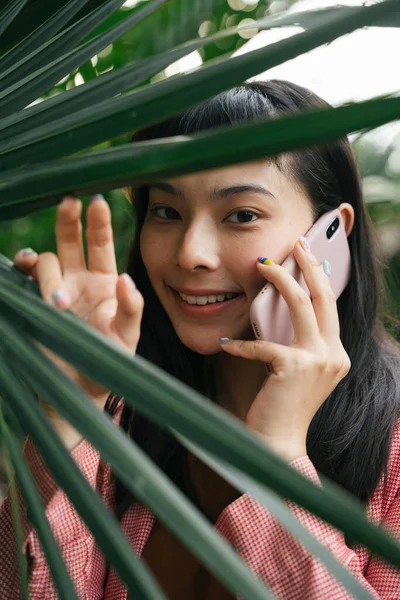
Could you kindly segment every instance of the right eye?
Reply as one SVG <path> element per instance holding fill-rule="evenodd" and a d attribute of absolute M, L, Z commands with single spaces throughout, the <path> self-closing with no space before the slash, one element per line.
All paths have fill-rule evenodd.
<path fill-rule="evenodd" d="M 164 220 L 176 220 L 180 218 L 179 214 L 175 209 L 168 207 L 154 207 L 149 211 L 157 217 Z M 162 215 L 161 211 L 165 211 L 164 215 L 163 213 Z"/>

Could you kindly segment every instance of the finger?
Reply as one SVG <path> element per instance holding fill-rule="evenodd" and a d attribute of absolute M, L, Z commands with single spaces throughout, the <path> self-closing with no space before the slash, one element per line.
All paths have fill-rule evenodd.
<path fill-rule="evenodd" d="M 116 313 L 113 324 L 113 328 L 129 349 L 136 352 L 136 347 L 140 337 L 140 331 L 144 302 L 143 297 L 137 289 L 134 283 L 128 274 L 125 273 L 119 276 L 116 286 L 116 293 L 118 304 Z"/>
<path fill-rule="evenodd" d="M 293 349 L 272 342 L 268 342 L 261 340 L 248 341 L 238 340 L 234 340 L 227 338 L 220 338 L 221 348 L 229 354 L 252 360 L 256 360 L 273 365 L 278 360 L 283 360 L 289 356 Z"/>
<path fill-rule="evenodd" d="M 43 299 L 48 303 L 62 310 L 66 309 L 70 304 L 70 299 L 68 294 L 64 287 L 64 282 L 58 257 L 55 254 L 48 252 L 39 255 L 39 259 L 37 265 L 37 277 Z"/>
<path fill-rule="evenodd" d="M 64 274 L 79 271 L 86 270 L 86 266 L 82 238 L 82 225 L 81 221 L 82 203 L 79 199 L 69 196 L 64 198 L 62 202 L 58 206 L 55 230 L 56 234 L 57 252 L 59 258 L 61 269 Z"/>
<path fill-rule="evenodd" d="M 88 270 L 106 273 L 117 274 L 117 268 L 111 219 L 111 211 L 107 202 L 101 195 L 97 195 L 92 200 L 87 210 L 87 228 L 86 233 L 88 252 Z"/>
<path fill-rule="evenodd" d="M 38 255 L 35 251 L 30 248 L 26 248 L 21 250 L 16 254 L 14 258 L 14 262 L 15 266 L 24 272 L 28 275 L 36 279 L 36 267 L 38 260 Z"/>
<path fill-rule="evenodd" d="M 314 345 L 318 342 L 319 333 L 317 321 L 309 295 L 303 289 L 293 276 L 282 266 L 275 264 L 263 264 L 258 261 L 258 268 L 265 278 L 274 285 L 287 303 L 295 335 L 296 344 L 306 347 Z"/>
<path fill-rule="evenodd" d="M 329 278 L 325 273 L 323 267 L 312 253 L 311 250 L 305 251 L 299 239 L 294 248 L 294 256 L 303 274 L 306 283 L 311 295 L 312 304 L 320 333 L 324 338 L 338 337 L 340 332 L 340 326 L 335 295 L 330 284 Z"/>

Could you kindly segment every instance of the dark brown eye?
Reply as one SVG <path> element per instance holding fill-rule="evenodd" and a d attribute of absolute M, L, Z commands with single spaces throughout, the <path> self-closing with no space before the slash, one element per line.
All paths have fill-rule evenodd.
<path fill-rule="evenodd" d="M 166 220 L 176 220 L 180 218 L 179 214 L 175 209 L 168 207 L 155 207 L 150 210 L 151 213 L 160 218 Z M 163 215 L 160 211 L 165 211 Z"/>
<path fill-rule="evenodd" d="M 237 220 L 235 219 L 229 222 L 238 223 L 248 223 L 254 221 L 253 217 L 257 218 L 257 216 L 254 212 L 250 211 L 240 210 L 242 211 L 237 211 L 229 216 L 229 220 L 233 217 L 237 217 Z"/>

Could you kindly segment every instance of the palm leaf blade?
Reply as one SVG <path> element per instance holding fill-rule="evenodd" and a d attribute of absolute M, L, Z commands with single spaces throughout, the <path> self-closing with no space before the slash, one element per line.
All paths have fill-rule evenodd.
<path fill-rule="evenodd" d="M 258 159 L 336 139 L 341 136 L 364 128 L 384 124 L 400 117 L 400 98 L 384 98 L 341 107 L 314 111 L 310 113 L 224 127 L 194 135 L 190 138 L 178 137 L 158 141 L 142 142 L 33 166 L 4 172 L 0 176 L 0 218 L 6 220 L 58 203 L 63 193 L 73 193 L 78 196 L 94 193 L 101 187 L 104 191 L 126 185 L 138 185 L 156 177 L 171 176 Z"/>
<path fill-rule="evenodd" d="M 34 72 L 15 83 L 0 91 L 0 114 L 2 118 L 24 107 L 60 80 L 64 76 L 110 44 L 131 28 L 149 15 L 167 0 L 152 0 L 142 8 L 108 31 L 92 40 L 85 43 L 38 70 Z M 122 0 L 109 0 L 109 2 L 116 2 L 121 5 Z M 103 10 L 108 5 L 104 5 L 97 10 Z"/>
<path fill-rule="evenodd" d="M 121 5 L 122 0 L 108 0 L 107 2 L 61 32 L 51 39 L 43 43 L 29 54 L 0 74 L 0 98 L 4 90 L 8 94 L 9 89 L 15 84 L 20 82 L 23 78 L 44 68 L 50 62 L 52 65 L 54 56 L 59 56 L 56 62 L 59 63 L 63 61 L 63 55 L 86 37 L 101 21 L 106 19 L 111 14 Z"/>
<path fill-rule="evenodd" d="M 128 87 L 132 87 L 158 73 L 168 65 L 206 44 L 208 40 L 203 40 L 187 43 L 168 52 L 123 66 L 117 70 L 108 71 L 97 78 L 89 81 L 82 86 L 76 87 L 36 105 L 29 107 L 23 111 L 9 116 L 0 122 L 0 126 L 3 141 L 25 132 L 31 127 L 36 128 L 65 117 L 66 115 L 92 107 L 99 102 L 99 98 L 105 99 L 123 91 Z"/>
<path fill-rule="evenodd" d="M 3 169 L 38 160 L 39 155 L 42 160 L 73 153 L 136 128 L 150 124 L 165 118 L 241 82 L 249 77 L 335 39 L 364 25 L 372 24 L 384 15 L 392 11 L 398 0 L 385 0 L 370 7 L 353 9 L 351 15 L 347 13 L 345 17 L 338 15 L 334 16 L 324 24 L 305 32 L 253 51 L 230 59 L 217 61 L 181 78 L 165 80 L 123 96 L 106 100 L 96 105 L 96 114 L 89 108 L 79 114 L 66 117 L 56 126 L 52 122 L 48 127 L 44 127 L 23 134 L 13 141 L 9 140 L 0 145 L 2 157 L 1 165 Z M 0 111 L 2 105 L 0 93 Z"/>
<path fill-rule="evenodd" d="M 5 54 L 0 57 L 0 69 L 2 73 L 7 69 L 15 64 L 22 58 L 30 54 L 59 31 L 65 24 L 66 18 L 70 19 L 90 0 L 70 0 L 67 4 L 59 10 L 19 43 Z"/>
<path fill-rule="evenodd" d="M 29 585 L 28 568 L 25 555 L 23 553 L 23 534 L 21 522 L 20 509 L 17 492 L 16 481 L 12 469 L 10 456 L 10 452 L 7 446 L 6 433 L 7 426 L 3 416 L 3 408 L 1 405 L 0 410 L 0 429 L 2 444 L 2 451 L 8 483 L 8 487 L 11 505 L 12 515 L 15 531 L 15 540 L 18 558 L 18 565 L 21 588 L 22 600 L 29 600 Z"/>
<path fill-rule="evenodd" d="M 50 527 L 44 512 L 44 508 L 29 469 L 19 449 L 16 441 L 4 422 L 3 423 L 2 432 L 9 451 L 10 456 L 27 506 L 29 506 L 30 517 L 37 530 L 40 541 L 47 560 L 50 566 L 56 588 L 62 600 L 79 600 L 62 558 L 61 554 Z M 2 369 L 0 373 L 0 380 L 4 380 L 7 375 L 7 368 L 4 372 L 2 364 Z M 12 376 L 10 381 L 15 380 Z"/>
<path fill-rule="evenodd" d="M 145 567 L 140 564 L 126 537 L 122 533 L 116 519 L 104 506 L 100 498 L 90 486 L 55 433 L 45 412 L 37 403 L 32 395 L 28 396 L 27 392 L 13 376 L 11 369 L 6 366 L 0 373 L 0 381 L 3 389 L 7 390 L 10 400 L 7 404 L 7 409 L 20 424 L 23 430 L 31 436 L 50 469 L 55 479 L 68 493 L 70 499 L 76 506 L 85 522 L 96 535 L 96 539 L 105 556 L 127 583 L 130 592 L 142 600 L 163 600 L 164 596 Z M 24 464 L 24 470 L 21 466 L 21 483 L 26 494 L 26 502 L 39 535 L 57 585 L 65 580 L 65 566 L 60 556 L 43 510 L 43 506 L 36 490 L 32 492 L 34 485 L 28 468 Z M 68 585 L 61 585 L 62 597 L 66 600 L 78 599 L 69 580 Z"/>
<path fill-rule="evenodd" d="M 353 7 L 339 4 L 334 6 L 319 9 L 303 10 L 296 13 L 290 12 L 281 16 L 275 17 L 273 20 L 273 27 L 284 27 L 296 25 L 306 29 L 313 27 L 319 23 L 323 22 L 328 17 L 332 15 L 339 14 L 338 11 L 344 16 L 346 13 L 351 14 L 352 8 Z M 373 26 L 384 27 L 400 27 L 400 11 L 394 10 L 389 13 L 384 15 L 376 20 Z M 264 20 L 261 18 L 261 25 Z"/>
<path fill-rule="evenodd" d="M 188 54 L 203 47 L 208 44 L 236 34 L 245 28 L 240 24 L 239 26 L 225 29 L 207 37 L 186 42 L 173 49 L 124 66 L 101 75 L 95 79 L 87 81 L 84 86 L 79 86 L 47 99 L 43 102 L 29 107 L 24 110 L 8 116 L 0 121 L 1 139 L 4 141 L 53 121 L 94 105 L 103 100 L 136 85 L 142 81 L 161 71 L 166 66 Z M 260 19 L 253 24 L 261 30 L 281 26 L 281 19 L 274 17 Z M 297 14 L 291 14 L 285 17 L 285 24 L 297 24 Z M 315 11 L 303 11 L 317 13 L 316 17 L 323 18 L 327 9 Z"/>
<path fill-rule="evenodd" d="M 236 488 L 244 493 L 248 493 L 276 517 L 294 537 L 304 545 L 334 574 L 336 578 L 354 598 L 361 600 L 373 600 L 371 594 L 365 589 L 351 572 L 340 563 L 326 547 L 322 544 L 298 521 L 278 495 L 255 482 L 250 478 L 230 465 L 219 460 L 182 436 L 172 432 L 182 444 L 203 462 Z"/>
<path fill-rule="evenodd" d="M 19 0 L 15 1 L 11 0 L 7 5 L 0 13 L 0 35 L 3 33 L 13 20 L 18 14 L 24 6 L 28 0 Z"/>
<path fill-rule="evenodd" d="M 2 141 L 15 137 L 20 134 L 37 128 L 78 111 L 89 107 L 93 110 L 94 105 L 139 83 L 158 73 L 167 66 L 190 53 L 203 47 L 208 44 L 234 35 L 245 28 L 240 25 L 216 33 L 207 37 L 186 42 L 172 49 L 107 72 L 92 80 L 87 81 L 84 85 L 73 88 L 17 113 L 8 116 L 0 121 L 0 128 Z M 276 19 L 272 18 L 265 20 L 259 21 L 260 29 L 273 27 Z"/>
<path fill-rule="evenodd" d="M 348 494 L 338 490 L 336 485 L 326 483 L 323 489 L 317 487 L 277 457 L 248 432 L 244 425 L 199 394 L 140 357 L 132 357 L 116 348 L 109 340 L 67 312 L 60 313 L 37 298 L 31 293 L 12 282 L 14 277 L 4 275 L 4 268 L 0 268 L 0 303 L 14 320 L 18 315 L 24 319 L 23 325 L 35 338 L 89 377 L 124 397 L 127 404 L 134 407 L 164 428 L 168 424 L 181 434 L 258 481 L 266 484 L 284 497 L 292 500 L 348 534 L 391 562 L 400 565 L 400 545 L 382 530 L 372 525 L 365 517 L 360 504 Z M 57 399 L 62 403 L 55 405 L 56 410 L 72 423 L 85 437 L 91 435 L 91 431 L 81 431 L 84 424 L 80 418 L 73 414 L 72 407 L 79 411 L 82 407 L 81 402 L 77 403 L 73 394 L 66 406 L 64 395 Z M 36 285 L 28 281 L 25 286 L 37 290 Z M 7 351 L 14 353 L 16 345 L 12 346 L 11 342 Z M 101 438 L 92 443 L 101 449 Z M 56 397 L 47 399 L 52 406 Z"/>
<path fill-rule="evenodd" d="M 72 409 L 75 405 L 75 417 L 85 438 L 98 448 L 103 457 L 112 467 L 114 471 L 130 490 L 141 498 L 155 513 L 200 559 L 213 572 L 218 576 L 233 593 L 237 590 L 248 600 L 266 600 L 266 588 L 250 572 L 245 564 L 218 535 L 205 518 L 149 459 L 140 449 L 127 440 L 126 436 L 111 423 L 109 419 L 94 406 L 89 399 L 38 350 L 26 344 L 17 331 L 0 318 L 0 330 L 7 348 L 13 338 L 19 349 L 19 361 L 24 370 L 24 379 L 34 386 L 44 400 L 64 404 L 61 413 L 74 398 Z M 59 453 L 57 462 L 53 456 L 55 449 L 47 447 L 46 436 L 37 434 L 34 441 L 47 458 L 52 467 L 54 477 L 61 482 L 63 468 L 59 468 L 61 457 Z M 29 410 L 25 423 L 21 423 L 26 430 L 32 429 L 32 401 L 23 404 L 15 398 L 18 394 L 8 387 L 7 391 L 22 414 Z M 67 487 L 71 500 L 80 501 L 82 480 L 74 489 Z M 109 538 L 96 528 L 96 534 L 104 536 L 104 543 L 110 543 Z M 60 387 L 53 385 L 56 372 L 59 378 Z M 126 547 L 122 548 L 122 556 L 126 556 Z M 91 505 L 85 502 L 83 506 L 93 506 L 93 499 Z M 0 373 L 0 381 L 5 383 Z M 38 412 L 37 404 L 34 410 Z"/>

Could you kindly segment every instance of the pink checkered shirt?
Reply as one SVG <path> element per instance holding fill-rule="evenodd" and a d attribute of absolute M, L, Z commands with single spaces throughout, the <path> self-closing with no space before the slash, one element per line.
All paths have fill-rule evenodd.
<path fill-rule="evenodd" d="M 254 573 L 260 577 L 272 590 L 276 597 L 285 600 L 346 600 L 350 598 L 343 588 L 316 558 L 277 522 L 271 514 L 248 494 L 244 494 L 223 509 L 213 528 L 232 544 Z M 56 485 L 29 438 L 25 443 L 24 454 L 33 473 L 46 508 L 46 513 L 79 596 L 83 600 L 127 600 L 126 587 L 111 568 L 106 580 L 106 563 L 92 536 L 61 489 Z M 347 567 L 376 599 L 400 599 L 400 572 L 359 545 L 349 548 L 345 543 L 342 533 L 291 502 L 286 503 L 301 523 Z M 385 492 L 382 477 L 366 508 L 367 517 L 373 524 L 381 524 L 395 537 L 400 538 L 400 422 L 394 432 L 388 467 L 388 483 Z M 0 512 L 0 600 L 20 600 L 21 594 L 9 495 L 3 503 Z M 58 598 L 36 533 L 23 513 L 24 548 L 33 558 L 30 580 L 30 600 L 54 600 Z M 98 452 L 85 439 L 70 453 L 93 488 L 97 489 L 108 507 L 113 508 L 114 484 L 109 482 L 110 469 L 100 458 Z M 150 509 L 136 501 L 122 516 L 121 526 L 135 551 L 141 555 L 155 520 Z M 313 481 L 319 483 L 317 472 L 307 455 L 291 461 L 291 466 Z M 122 408 L 122 402 L 113 420 L 118 424 Z"/>

